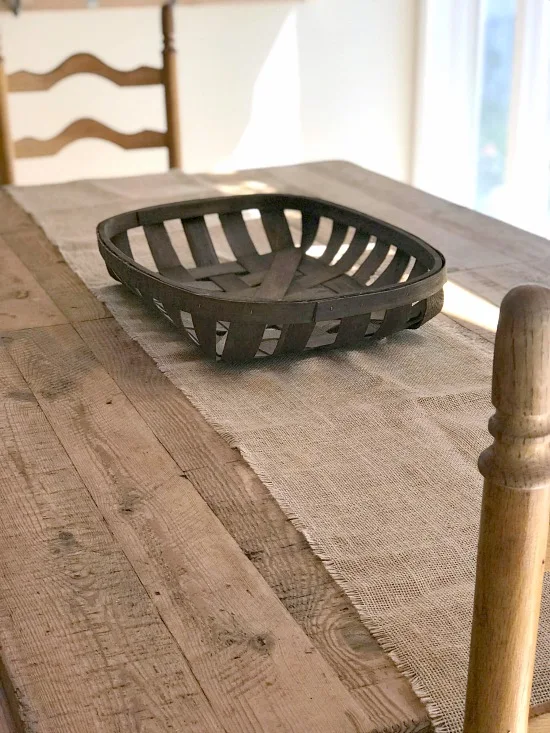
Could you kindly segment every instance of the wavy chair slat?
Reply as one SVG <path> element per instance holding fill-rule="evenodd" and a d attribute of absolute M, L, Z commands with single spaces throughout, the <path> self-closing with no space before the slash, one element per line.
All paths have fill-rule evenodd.
<path fill-rule="evenodd" d="M 125 71 L 112 68 L 95 56 L 87 53 L 78 53 L 65 60 L 57 67 L 46 73 L 38 73 L 22 70 L 8 75 L 8 92 L 23 92 L 46 91 L 62 80 L 74 75 L 86 73 L 96 75 L 109 80 L 119 86 L 140 86 L 159 85 L 163 82 L 161 69 L 144 66 L 131 70 Z"/>
<path fill-rule="evenodd" d="M 144 130 L 134 133 L 124 133 L 114 130 L 95 120 L 89 119 L 79 119 L 68 126 L 57 135 L 49 139 L 43 140 L 29 137 L 21 139 L 15 142 L 15 153 L 17 158 L 26 158 L 53 155 L 69 144 L 79 139 L 92 138 L 106 140 L 127 150 L 134 149 L 164 147 L 166 143 L 166 133 L 152 130 Z"/>

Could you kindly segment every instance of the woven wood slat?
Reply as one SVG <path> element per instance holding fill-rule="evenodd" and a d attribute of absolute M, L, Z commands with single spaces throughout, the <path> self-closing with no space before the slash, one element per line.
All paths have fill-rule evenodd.
<path fill-rule="evenodd" d="M 204 353 L 212 358 L 216 358 L 216 345 L 217 339 L 216 328 L 217 324 L 216 319 L 210 316 L 203 316 L 202 314 L 195 312 L 192 317 L 193 323 L 198 340 Z"/>
<path fill-rule="evenodd" d="M 357 315 L 342 319 L 336 336 L 335 343 L 336 346 L 351 346 L 365 336 L 371 320 L 371 313 L 367 314 Z"/>
<path fill-rule="evenodd" d="M 193 276 L 182 266 L 166 230 L 164 223 L 144 225 L 143 229 L 153 257 L 159 273 L 170 277 L 181 282 L 193 280 Z"/>
<path fill-rule="evenodd" d="M 113 242 L 122 253 L 129 257 L 132 257 L 132 253 L 130 245 L 128 233 L 127 230 L 113 236 Z"/>
<path fill-rule="evenodd" d="M 424 271 L 424 268 L 421 262 L 417 261 L 416 261 L 409 275 L 409 280 L 411 280 L 419 276 L 421 276 Z"/>
<path fill-rule="evenodd" d="M 344 241 L 348 231 L 349 227 L 341 222 L 334 220 L 332 231 L 324 253 L 320 256 L 319 261 L 325 264 L 329 264 L 339 250 Z"/>
<path fill-rule="evenodd" d="M 304 253 L 300 249 L 292 248 L 288 248 L 279 251 L 276 253 L 271 266 L 255 294 L 259 298 L 273 299 L 282 298 L 286 293 L 291 284 Z"/>
<path fill-rule="evenodd" d="M 332 266 L 325 265 L 318 268 L 316 272 L 309 274 L 305 276 L 295 284 L 294 292 L 301 290 L 306 290 L 317 285 L 325 284 L 330 288 L 330 282 L 339 276 L 344 274 L 354 265 L 358 258 L 362 255 L 368 244 L 370 235 L 364 232 L 356 232 L 353 239 L 344 255 Z"/>
<path fill-rule="evenodd" d="M 347 275 L 341 275 L 338 277 L 330 280 L 325 283 L 326 287 L 330 289 L 332 292 L 342 294 L 348 294 L 364 292 L 365 288 L 360 285 L 356 280 Z"/>
<path fill-rule="evenodd" d="M 285 325 L 281 331 L 281 334 L 274 353 L 278 354 L 298 352 L 306 348 L 308 342 L 315 327 L 315 323 L 298 323 Z"/>
<path fill-rule="evenodd" d="M 411 308 L 408 304 L 407 305 L 392 309 L 386 311 L 383 321 L 375 334 L 376 339 L 380 339 L 386 337 L 406 327 Z"/>
<path fill-rule="evenodd" d="M 377 240 L 373 249 L 367 258 L 362 264 L 353 276 L 355 280 L 364 285 L 383 263 L 388 253 L 390 247 L 389 243 Z"/>
<path fill-rule="evenodd" d="M 219 263 L 202 267 L 192 268 L 188 270 L 189 274 L 196 280 L 204 279 L 208 278 L 213 279 L 218 276 L 222 276 L 228 274 L 237 274 L 246 272 L 245 268 L 237 262 L 219 262 Z M 243 283 L 241 281 L 241 287 L 243 287 Z"/>
<path fill-rule="evenodd" d="M 264 229 L 272 249 L 275 252 L 284 249 L 295 247 L 288 222 L 282 210 L 267 210 L 261 212 L 261 217 Z"/>
<path fill-rule="evenodd" d="M 348 276 L 341 273 L 341 268 L 324 264 L 319 260 L 307 256 L 304 257 L 300 268 L 305 276 L 297 280 L 289 290 L 289 293 L 297 296 L 301 294 L 306 295 L 311 288 L 323 285 L 331 291 L 338 293 L 342 292 L 342 286 L 341 281 L 346 278 L 351 281 L 351 288 L 343 292 L 360 292 L 364 290 Z"/>
<path fill-rule="evenodd" d="M 355 265 L 358 260 L 364 253 L 370 241 L 370 235 L 368 232 L 356 230 L 352 240 L 347 250 L 339 260 L 334 265 L 332 269 L 335 274 L 342 274 L 346 273 Z"/>
<path fill-rule="evenodd" d="M 300 247 L 303 249 L 308 249 L 315 241 L 319 229 L 320 217 L 316 214 L 310 214 L 306 212 L 302 212 L 302 226 Z"/>
<path fill-rule="evenodd" d="M 224 274 L 211 276 L 210 279 L 214 282 L 226 292 L 236 292 L 241 291 L 247 286 L 243 279 L 232 273 Z"/>
<path fill-rule="evenodd" d="M 241 262 L 241 257 L 249 255 L 256 255 L 258 254 L 245 223 L 241 211 L 219 214 L 219 219 L 223 230 L 229 245 L 237 261 Z"/>
<path fill-rule="evenodd" d="M 239 261 L 248 269 L 251 274 L 244 277 L 245 282 L 251 286 L 257 285 L 262 281 L 266 271 L 269 269 L 274 255 L 271 253 L 265 255 L 253 254 L 240 257 Z"/>
<path fill-rule="evenodd" d="M 203 217 L 194 217 L 194 218 L 182 220 L 183 228 L 194 260 L 197 266 L 205 266 L 218 264 L 219 262 L 212 240 L 205 221 Z"/>
<path fill-rule="evenodd" d="M 224 359 L 229 362 L 236 362 L 244 360 L 252 360 L 256 356 L 266 327 L 262 324 L 252 324 L 245 322 L 233 321 L 230 325 L 227 336 L 223 353 Z"/>
<path fill-rule="evenodd" d="M 410 260 L 410 257 L 407 253 L 397 250 L 391 262 L 381 275 L 371 285 L 371 287 L 380 287 L 391 283 L 398 282 L 406 270 Z"/>

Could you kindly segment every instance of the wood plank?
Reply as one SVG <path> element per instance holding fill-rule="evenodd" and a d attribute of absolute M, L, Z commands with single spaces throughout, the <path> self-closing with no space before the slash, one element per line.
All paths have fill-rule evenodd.
<path fill-rule="evenodd" d="M 15 333 L 7 348 L 25 377 L 115 538 L 130 561 L 172 635 L 190 663 L 193 672 L 228 733 L 280 729 L 291 731 L 371 731 L 375 726 L 281 604 L 198 493 L 154 437 L 147 425 L 86 347 L 70 325 Z"/>
<path fill-rule="evenodd" d="M 4 188 L 0 188 L 0 234 L 4 234 L 7 232 L 15 231 L 30 225 L 38 229 L 31 218 L 15 201 Z"/>
<path fill-rule="evenodd" d="M 8 247 L 3 244 L 0 236 L 0 331 L 12 331 L 36 326 L 60 324 L 67 320 L 47 294 Z"/>
<path fill-rule="evenodd" d="M 529 282 L 548 286 L 550 282 L 550 261 L 531 261 L 527 259 L 523 263 L 471 269 L 452 273 L 448 278 L 453 282 L 481 297 L 495 305 L 499 305 L 505 294 L 513 287 L 521 283 Z"/>
<path fill-rule="evenodd" d="M 132 340 L 113 319 L 100 322 L 96 321 L 75 324 L 76 329 L 96 358 L 126 395 L 162 444 L 175 459 L 183 472 L 210 465 L 223 464 L 237 460 L 239 455 L 204 419 L 190 403 L 181 391 L 174 386 L 136 342 Z"/>
<path fill-rule="evenodd" d="M 406 681 L 372 638 L 344 594 L 330 577 L 319 559 L 315 558 L 304 538 L 284 516 L 266 488 L 238 456 L 201 417 L 184 396 L 156 367 L 153 361 L 112 320 L 76 324 L 78 331 L 86 343 L 152 429 L 156 436 L 167 449 L 294 618 L 301 626 L 353 695 L 369 712 L 380 731 L 402 720 L 402 730 L 416 729 L 431 730 L 425 711 Z"/>
<path fill-rule="evenodd" d="M 28 387 L 4 349 L 0 347 L 0 483 L 2 498 L 0 553 L 2 560 L 2 582 L 0 586 L 0 641 L 4 666 L 11 680 L 25 730 L 53 733 L 100 730 L 106 733 L 147 728 L 151 730 L 184 729 L 197 732 L 223 731 L 179 648 L 111 532 L 75 470 Z"/>
<path fill-rule="evenodd" d="M 484 250 L 505 256 L 524 263 L 527 251 L 531 260 L 548 256 L 548 239 L 526 231 L 498 219 L 451 202 L 387 177 L 368 171 L 357 165 L 346 161 L 331 161 L 308 164 L 307 169 L 328 177 L 334 181 L 344 182 L 380 202 L 385 202 L 403 211 L 413 212 L 425 221 L 431 221 L 443 232 L 458 236 L 475 245 L 480 252 Z M 434 240 L 434 246 L 440 247 Z M 483 247 L 479 246 L 482 241 Z"/>
<path fill-rule="evenodd" d="M 550 713 L 546 713 L 537 717 L 532 717 L 529 721 L 528 729 L 529 733 L 550 733 Z"/>
<path fill-rule="evenodd" d="M 23 733 L 22 723 L 19 717 L 14 716 L 8 699 L 8 696 L 2 684 L 0 687 L 0 733 Z"/>
<path fill-rule="evenodd" d="M 99 318 L 110 317 L 108 310 L 88 289 L 79 277 L 70 268 L 57 248 L 52 245 L 42 230 L 32 223 L 0 236 L 0 256 L 9 248 L 24 264 L 27 269 L 32 272 L 35 280 L 47 291 L 50 298 L 68 321 L 83 321 Z M 0 207 L 4 211 L 4 200 L 0 200 Z"/>
<path fill-rule="evenodd" d="M 406 731 L 413 720 L 413 726 L 423 724 L 425 730 L 431 730 L 424 708 L 412 691 L 408 682 L 398 671 L 362 623 L 348 598 L 332 580 L 319 559 L 315 558 L 306 540 L 289 521 L 284 520 L 279 506 L 250 468 L 242 460 L 223 466 L 207 466 L 186 474 L 246 553 L 339 676 L 346 686 L 369 713 L 379 730 L 386 730 L 397 724 Z"/>

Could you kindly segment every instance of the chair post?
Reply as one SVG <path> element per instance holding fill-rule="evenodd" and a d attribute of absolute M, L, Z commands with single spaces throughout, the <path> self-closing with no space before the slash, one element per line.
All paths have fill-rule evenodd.
<path fill-rule="evenodd" d="M 494 444 L 480 455 L 479 468 L 485 479 L 483 495 L 464 731 L 468 733 L 527 733 L 529 708 L 549 521 L 550 499 L 550 290 L 534 285 L 526 285 L 512 289 L 503 300 L 495 343 L 492 398 L 496 411 L 489 423 L 489 429 L 494 438 Z"/>
<path fill-rule="evenodd" d="M 177 54 L 175 46 L 174 29 L 173 4 L 169 3 L 162 7 L 162 26 L 164 47 L 163 52 L 163 76 L 165 91 L 166 118 L 167 122 L 167 139 L 169 154 L 169 162 L 170 168 L 182 168 L 179 109 L 177 63 Z"/>
<path fill-rule="evenodd" d="M 15 158 L 13 142 L 10 129 L 8 103 L 8 84 L 0 42 L 0 184 L 7 184 L 14 183 L 15 178 L 14 169 L 14 162 Z"/>

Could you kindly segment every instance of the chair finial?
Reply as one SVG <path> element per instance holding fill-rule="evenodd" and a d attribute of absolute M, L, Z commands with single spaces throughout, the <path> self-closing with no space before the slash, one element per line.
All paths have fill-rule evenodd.
<path fill-rule="evenodd" d="M 485 478 L 479 539 L 474 607 L 464 733 L 527 733 L 530 698 L 548 531 L 550 505 L 550 290 L 533 284 L 514 288 L 503 300 L 495 343 L 492 398 L 496 411 L 488 424 L 495 443 L 480 456 L 479 468 Z"/>

